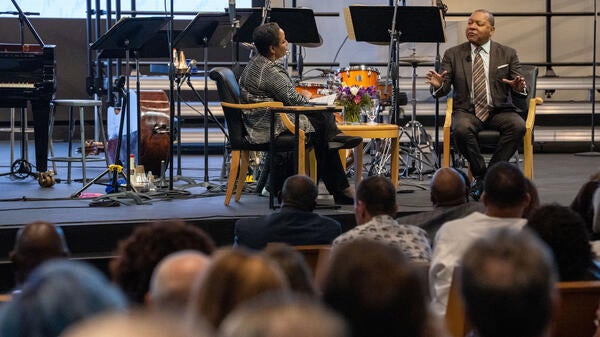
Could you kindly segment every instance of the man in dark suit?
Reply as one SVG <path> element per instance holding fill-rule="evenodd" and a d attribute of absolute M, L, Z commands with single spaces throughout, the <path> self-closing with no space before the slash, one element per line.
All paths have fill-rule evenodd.
<path fill-rule="evenodd" d="M 467 42 L 449 49 L 445 52 L 439 72 L 431 69 L 426 76 L 434 97 L 444 97 L 454 88 L 452 132 L 457 149 L 469 162 L 471 171 L 475 179 L 471 188 L 471 196 L 477 201 L 481 195 L 483 186 L 482 179 L 486 172 L 485 162 L 481 154 L 477 136 L 482 129 L 498 130 L 501 135 L 489 165 L 502 161 L 507 161 L 516 150 L 519 142 L 525 132 L 525 122 L 519 114 L 521 103 L 527 97 L 527 85 L 520 72 L 519 60 L 515 50 L 491 40 L 495 29 L 493 16 L 488 10 L 480 9 L 473 12 L 468 21 L 466 32 Z"/>
<path fill-rule="evenodd" d="M 335 238 L 341 234 L 341 226 L 339 222 L 331 218 L 317 214 L 313 212 L 318 194 L 317 186 L 308 176 L 294 175 L 287 178 L 284 183 L 281 194 L 282 203 L 278 211 L 269 215 L 257 218 L 240 219 L 236 222 L 234 231 L 234 245 L 243 246 L 254 249 L 262 249 L 270 242 L 282 242 L 292 245 L 323 244 L 330 244 Z"/>

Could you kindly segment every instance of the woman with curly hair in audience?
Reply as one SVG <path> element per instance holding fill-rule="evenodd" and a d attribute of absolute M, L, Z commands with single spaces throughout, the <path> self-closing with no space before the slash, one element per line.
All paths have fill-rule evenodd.
<path fill-rule="evenodd" d="M 211 237 L 199 228 L 187 224 L 180 220 L 165 220 L 138 227 L 133 232 L 128 238 L 120 242 L 117 251 L 116 256 L 109 264 L 112 281 L 121 287 L 132 303 L 143 305 L 144 298 L 149 289 L 150 280 L 155 266 L 166 256 L 174 252 L 188 249 L 197 250 L 209 256 L 215 249 L 215 245 Z"/>

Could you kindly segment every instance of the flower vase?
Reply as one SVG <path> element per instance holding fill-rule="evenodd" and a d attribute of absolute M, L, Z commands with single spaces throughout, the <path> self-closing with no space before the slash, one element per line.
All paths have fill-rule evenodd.
<path fill-rule="evenodd" d="M 346 124 L 359 124 L 360 120 L 361 108 L 359 105 L 355 104 L 349 104 L 344 107 L 343 117 L 345 125 Z"/>

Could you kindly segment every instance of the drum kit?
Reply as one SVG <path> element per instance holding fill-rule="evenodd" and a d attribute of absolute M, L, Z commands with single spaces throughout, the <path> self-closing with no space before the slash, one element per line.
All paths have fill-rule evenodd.
<path fill-rule="evenodd" d="M 374 119 L 380 122 L 384 120 L 384 116 L 380 115 L 391 102 L 391 93 L 392 89 L 387 80 L 381 80 L 379 69 L 363 65 L 359 65 L 332 70 L 326 69 L 314 69 L 322 73 L 296 82 L 296 92 L 309 91 L 313 98 L 336 94 L 339 86 L 343 83 L 348 86 L 360 86 L 365 87 L 372 86 L 378 89 L 378 96 Z M 430 137 L 420 122 L 416 120 L 416 68 L 426 63 L 433 63 L 430 58 L 416 57 L 414 54 L 408 57 L 400 58 L 399 62 L 413 66 L 412 83 L 412 109 L 411 118 L 405 126 L 400 126 L 400 134 L 401 144 L 400 148 L 401 176 L 406 177 L 413 174 L 417 175 L 418 180 L 422 180 L 422 175 L 427 172 L 426 167 L 431 168 L 433 172 L 437 167 L 437 156 Z M 393 154 L 389 153 L 390 145 L 388 140 L 371 140 L 364 148 L 365 154 L 369 154 L 371 161 L 366 163 L 365 171 L 370 175 L 389 175 L 389 157 Z M 351 162 L 351 156 L 346 161 Z"/>

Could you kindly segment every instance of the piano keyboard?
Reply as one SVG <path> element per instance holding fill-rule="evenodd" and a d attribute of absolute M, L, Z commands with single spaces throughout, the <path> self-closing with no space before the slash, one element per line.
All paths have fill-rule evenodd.
<path fill-rule="evenodd" d="M 0 88 L 31 88 L 31 89 L 35 88 L 35 87 L 34 83 L 20 82 L 8 82 L 6 83 L 0 83 Z"/>

